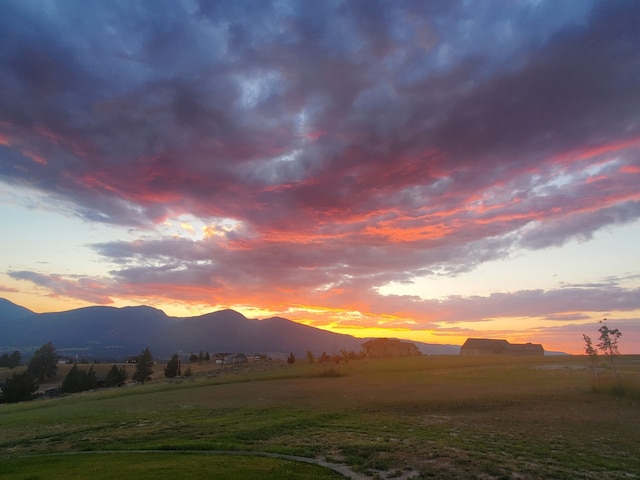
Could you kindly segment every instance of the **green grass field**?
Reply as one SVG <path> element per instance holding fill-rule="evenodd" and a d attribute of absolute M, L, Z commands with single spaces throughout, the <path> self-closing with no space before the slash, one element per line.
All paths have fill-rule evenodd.
<path fill-rule="evenodd" d="M 640 479 L 640 357 L 619 357 L 624 391 L 614 396 L 611 371 L 604 370 L 597 389 L 584 357 L 507 358 L 441 356 L 383 360 L 361 360 L 339 365 L 279 364 L 269 362 L 212 371 L 200 367 L 192 378 L 169 382 L 161 379 L 143 385 L 122 387 L 12 405 L 0 405 L 0 479 L 113 478 L 200 478 L 204 473 L 214 478 L 342 478 L 332 469 L 284 458 L 261 457 L 266 454 L 319 459 L 354 472 L 352 478 L 521 479 Z M 0 379 L 8 375 L 8 371 L 0 371 Z"/>

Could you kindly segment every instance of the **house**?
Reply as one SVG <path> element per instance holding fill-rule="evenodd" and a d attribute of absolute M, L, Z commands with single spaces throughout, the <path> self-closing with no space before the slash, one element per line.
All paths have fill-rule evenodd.
<path fill-rule="evenodd" d="M 75 359 L 71 357 L 59 355 L 56 358 L 56 363 L 61 364 L 71 364 L 75 363 Z"/>
<path fill-rule="evenodd" d="M 242 353 L 217 353 L 212 357 L 216 364 L 228 364 L 247 363 L 248 359 L 246 355 Z"/>
<path fill-rule="evenodd" d="M 248 359 L 246 355 L 242 353 L 233 353 L 235 354 L 227 355 L 225 358 L 225 364 L 247 363 Z"/>
<path fill-rule="evenodd" d="M 541 344 L 534 344 L 530 343 L 522 344 L 511 344 L 506 340 L 500 339 L 468 338 L 462 346 L 460 352 L 461 355 L 544 355 L 544 350 Z"/>
<path fill-rule="evenodd" d="M 405 342 L 395 339 L 380 338 L 370 340 L 362 344 L 361 347 L 365 355 L 371 358 L 378 358 L 399 357 L 420 355 L 420 352 L 416 346 L 416 345 L 410 342 Z"/>

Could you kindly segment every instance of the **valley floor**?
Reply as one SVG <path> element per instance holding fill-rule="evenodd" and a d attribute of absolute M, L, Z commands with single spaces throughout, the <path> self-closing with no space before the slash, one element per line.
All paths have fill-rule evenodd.
<path fill-rule="evenodd" d="M 558 479 L 640 479 L 640 358 L 619 357 L 624 389 L 614 392 L 611 371 L 603 363 L 598 385 L 584 357 L 480 357 L 438 356 L 381 360 L 359 360 L 344 364 L 322 364 L 267 362 L 228 367 L 196 368 L 193 377 L 169 380 L 159 378 L 143 385 L 96 391 L 12 405 L 0 405 L 0 472 L 35 455 L 94 451 L 237 452 L 301 457 L 342 467 L 359 479 L 409 478 Z M 318 466 L 310 478 L 336 478 L 336 471 Z M 142 478 L 138 474 L 123 478 Z"/>

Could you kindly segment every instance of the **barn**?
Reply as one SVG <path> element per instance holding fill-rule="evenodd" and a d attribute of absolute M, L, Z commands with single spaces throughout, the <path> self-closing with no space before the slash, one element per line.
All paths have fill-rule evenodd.
<path fill-rule="evenodd" d="M 501 339 L 468 338 L 462 346 L 460 351 L 461 355 L 544 355 L 544 350 L 541 344 L 526 343 L 524 344 L 511 344 L 507 340 Z"/>

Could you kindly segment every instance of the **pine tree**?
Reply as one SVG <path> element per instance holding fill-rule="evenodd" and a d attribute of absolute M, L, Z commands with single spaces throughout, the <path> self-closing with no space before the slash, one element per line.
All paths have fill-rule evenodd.
<path fill-rule="evenodd" d="M 79 371 L 77 364 L 74 364 L 64 379 L 61 385 L 61 393 L 73 393 L 82 391 L 83 376 L 83 372 Z"/>
<path fill-rule="evenodd" d="M 97 377 L 92 365 L 88 371 L 80 370 L 75 363 L 61 384 L 61 391 L 64 393 L 75 393 L 90 390 L 97 388 Z"/>
<path fill-rule="evenodd" d="M 177 376 L 181 375 L 180 366 L 180 362 L 178 354 L 174 354 L 167 364 L 164 370 L 164 374 L 166 378 L 173 378 Z"/>
<path fill-rule="evenodd" d="M 9 357 L 9 361 L 7 366 L 12 369 L 20 365 L 22 358 L 20 351 L 16 350 L 12 352 L 12 353 Z"/>
<path fill-rule="evenodd" d="M 147 347 L 137 359 L 136 370 L 133 375 L 133 380 L 137 382 L 143 383 L 146 381 L 151 380 L 151 376 L 153 372 L 153 356 L 148 347 Z"/>
<path fill-rule="evenodd" d="M 0 367 L 7 367 L 12 369 L 20 365 L 21 361 L 21 353 L 17 350 L 16 350 L 10 354 L 5 353 L 0 356 Z"/>
<path fill-rule="evenodd" d="M 105 386 L 110 387 L 118 387 L 124 385 L 128 377 L 128 375 L 125 368 L 123 367 L 118 368 L 116 365 L 113 365 L 112 369 L 108 372 L 107 377 L 105 382 Z"/>
<path fill-rule="evenodd" d="M 97 381 L 97 376 L 94 369 L 92 365 L 87 372 L 83 380 L 83 390 L 91 390 L 96 389 L 98 384 Z"/>

